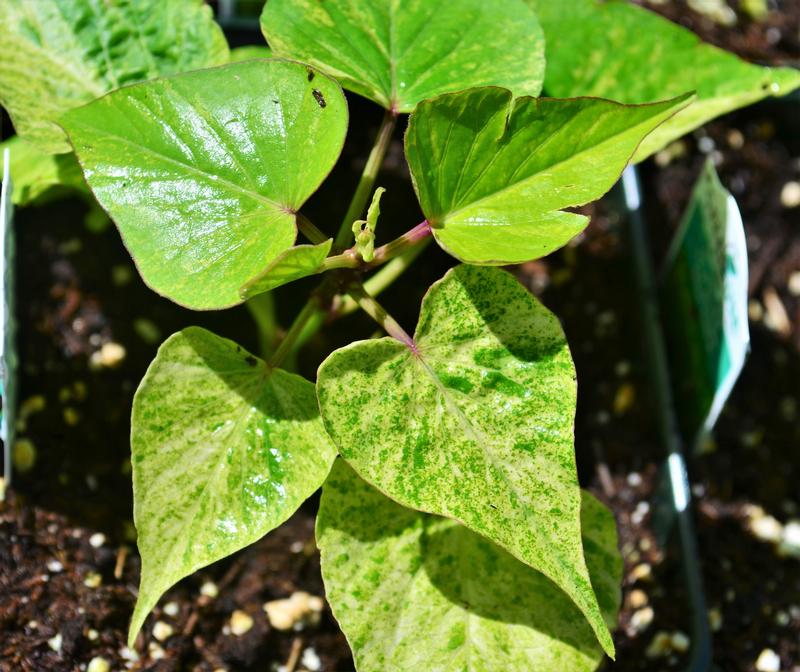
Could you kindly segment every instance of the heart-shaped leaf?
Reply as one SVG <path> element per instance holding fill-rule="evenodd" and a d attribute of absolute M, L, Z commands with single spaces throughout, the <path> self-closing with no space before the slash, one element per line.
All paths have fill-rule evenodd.
<path fill-rule="evenodd" d="M 543 99 L 521 98 L 514 100 L 511 91 L 489 87 L 444 95 L 421 103 L 410 119 L 406 140 L 406 153 L 419 200 L 436 239 L 445 250 L 464 262 L 486 264 L 517 263 L 544 256 L 567 242 L 586 226 L 587 217 L 562 210 L 598 199 L 615 183 L 642 138 L 687 103 L 687 96 L 651 105 L 627 106 L 601 99 Z"/>
<path fill-rule="evenodd" d="M 639 162 L 675 139 L 720 115 L 772 95 L 783 95 L 800 86 L 800 71 L 788 68 L 764 68 L 749 64 L 729 53 L 702 41 L 690 31 L 626 1 L 566 0 L 528 0 L 538 13 L 547 37 L 547 69 L 545 86 L 548 94 L 558 96 L 598 96 L 628 103 L 645 103 L 692 91 L 696 92 L 696 100 L 649 135 L 638 148 L 635 159 Z"/>
<path fill-rule="evenodd" d="M 547 578 L 457 522 L 413 511 L 397 504 L 363 481 L 342 460 L 338 460 L 324 485 L 316 528 L 327 598 L 353 650 L 357 669 L 404 672 L 410 670 L 483 672 L 537 670 L 592 672 L 604 656 L 590 627 L 569 598 Z M 585 491 L 581 503 L 581 520 L 587 566 L 608 626 L 616 625 L 622 569 L 613 515 Z"/>
<path fill-rule="evenodd" d="M 1 0 L 0 9 L 0 104 L 8 110 L 17 132 L 46 152 L 67 152 L 71 150 L 57 120 L 66 111 L 90 101 L 119 86 L 164 75 L 225 63 L 228 59 L 227 43 L 208 6 L 201 0 L 68 0 Z"/>
<path fill-rule="evenodd" d="M 315 245 L 299 245 L 291 248 L 282 253 L 263 271 L 243 285 L 240 289 L 240 296 L 244 299 L 266 292 L 293 281 L 316 273 L 329 253 L 334 240 L 330 239 L 322 243 Z"/>
<path fill-rule="evenodd" d="M 433 285 L 424 299 L 412 348 L 390 338 L 356 342 L 331 354 L 319 368 L 317 390 L 324 424 L 343 456 L 362 477 L 404 506 L 457 519 L 552 579 L 580 607 L 606 651 L 613 652 L 613 645 L 593 592 L 582 551 L 580 529 L 580 497 L 573 446 L 573 426 L 576 398 L 575 370 L 559 321 L 509 274 L 496 268 L 459 266 Z"/>
<path fill-rule="evenodd" d="M 321 424 L 313 384 L 296 375 L 270 368 L 232 342 L 194 326 L 171 336 L 161 347 L 135 395 L 132 414 L 132 454 L 135 520 L 142 563 L 140 590 L 128 637 L 132 643 L 146 616 L 164 591 L 185 576 L 254 542 L 287 519 L 325 480 L 336 453 Z"/>
<path fill-rule="evenodd" d="M 274 53 L 313 64 L 334 76 L 347 88 L 397 112 L 409 112 L 422 100 L 444 92 L 485 85 L 505 86 L 518 95 L 537 95 L 541 89 L 544 72 L 544 45 L 540 27 L 534 14 L 522 0 L 491 2 L 484 0 L 324 0 L 269 0 L 262 15 L 262 29 Z"/>
<path fill-rule="evenodd" d="M 296 236 L 295 212 L 316 189 L 338 159 L 347 129 L 347 105 L 338 83 L 302 64 L 280 60 L 252 60 L 126 87 L 67 114 L 63 121 L 94 194 L 116 223 L 146 283 L 156 291 L 187 307 L 198 309 L 223 308 L 240 302 L 239 288 L 291 246 Z"/>

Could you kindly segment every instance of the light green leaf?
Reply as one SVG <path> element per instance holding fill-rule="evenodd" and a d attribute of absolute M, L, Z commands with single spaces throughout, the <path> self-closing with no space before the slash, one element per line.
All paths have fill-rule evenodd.
<path fill-rule="evenodd" d="M 594 0 L 527 0 L 537 12 L 547 37 L 547 67 L 545 87 L 550 96 L 598 96 L 628 103 L 646 103 L 692 91 L 698 95 L 695 101 L 649 135 L 638 149 L 634 160 L 640 161 L 675 139 L 720 115 L 772 95 L 784 95 L 800 86 L 800 71 L 788 68 L 764 68 L 749 64 L 729 53 L 702 41 L 692 32 L 629 2 L 617 0 L 598 2 Z"/>
<path fill-rule="evenodd" d="M 243 285 L 240 290 L 241 299 L 247 299 L 298 279 L 317 273 L 332 247 L 333 238 L 317 245 L 301 245 L 293 247 L 280 254 L 267 268 Z"/>
<path fill-rule="evenodd" d="M 221 30 L 214 21 L 210 7 L 201 0 L 1 0 L 0 9 L 0 103 L 9 112 L 17 132 L 46 152 L 57 153 L 71 151 L 66 139 L 56 121 L 66 111 L 90 101 L 115 88 L 159 76 L 225 63 L 228 59 L 228 47 Z"/>
<path fill-rule="evenodd" d="M 544 75 L 544 45 L 540 27 L 534 14 L 522 0 L 491 2 L 484 0 L 451 0 L 444 2 L 416 0 L 271 0 L 265 6 L 261 21 L 263 31 L 274 53 L 316 65 L 338 79 L 344 87 L 397 112 L 410 112 L 422 100 L 444 92 L 485 85 L 509 87 L 516 95 L 538 95 Z"/>
<path fill-rule="evenodd" d="M 406 154 L 420 203 L 438 243 L 451 254 L 464 262 L 497 265 L 526 261 L 546 255 L 569 241 L 587 225 L 587 217 L 562 210 L 589 202 L 602 196 L 616 181 L 643 137 L 686 104 L 687 96 L 646 106 L 625 106 L 611 101 L 595 99 L 543 99 L 521 98 L 514 100 L 510 91 L 492 87 L 447 94 L 420 104 L 410 119 L 406 140 Z"/>
<path fill-rule="evenodd" d="M 324 482 L 336 453 L 320 421 L 313 385 L 299 376 L 268 367 L 235 344 L 201 328 L 191 327 L 171 336 L 161 347 L 134 397 L 131 434 L 134 495 L 134 515 L 142 564 L 141 585 L 128 639 L 132 643 L 145 618 L 164 591 L 185 576 L 252 543 L 286 520 Z"/>
<path fill-rule="evenodd" d="M 53 155 L 42 152 L 34 145 L 16 135 L 0 144 L 0 157 L 6 147 L 10 149 L 10 171 L 13 177 L 13 187 L 12 200 L 16 205 L 24 206 L 45 198 L 56 193 L 58 187 L 89 192 L 74 154 L 61 154 Z M 3 168 L 0 164 L 0 174 Z"/>
<path fill-rule="evenodd" d="M 405 672 L 409 670 L 483 672 L 537 670 L 575 672 L 591 672 L 604 656 L 589 625 L 568 597 L 547 578 L 457 522 L 424 514 L 399 506 L 357 476 L 342 460 L 338 460 L 324 485 L 316 528 L 327 598 L 353 650 L 357 669 Z M 619 604 L 622 563 L 617 544 L 615 523 L 610 511 L 584 491 L 581 506 L 584 551 L 591 578 L 608 625 L 614 627 Z"/>
<path fill-rule="evenodd" d="M 357 342 L 334 352 L 319 368 L 317 390 L 324 424 L 343 456 L 362 477 L 402 505 L 459 520 L 553 580 L 582 609 L 607 653 L 614 649 L 591 586 L 582 551 L 580 531 L 580 497 L 573 446 L 573 426 L 576 398 L 575 370 L 559 321 L 504 270 L 460 265 L 431 287 L 422 304 L 413 349 L 391 338 Z"/>
<path fill-rule="evenodd" d="M 230 54 L 229 62 L 237 62 L 259 58 L 271 58 L 273 55 L 271 49 L 265 45 L 247 45 L 231 49 Z"/>
<path fill-rule="evenodd" d="M 342 148 L 347 126 L 347 105 L 338 83 L 302 64 L 281 60 L 252 60 L 126 87 L 67 114 L 63 120 L 94 195 L 113 218 L 147 285 L 181 305 L 197 309 L 223 308 L 240 302 L 239 288 L 292 246 L 296 235 L 295 212 L 327 176 Z"/>

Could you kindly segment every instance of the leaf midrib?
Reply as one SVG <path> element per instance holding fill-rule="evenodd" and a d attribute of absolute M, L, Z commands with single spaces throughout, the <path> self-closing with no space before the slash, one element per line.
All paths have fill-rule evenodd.
<path fill-rule="evenodd" d="M 165 162 L 179 167 L 189 172 L 200 176 L 207 182 L 213 185 L 227 186 L 230 190 L 247 196 L 254 200 L 273 207 L 278 210 L 284 211 L 291 206 L 273 200 L 259 193 L 245 188 L 221 176 L 209 173 L 194 166 L 165 155 L 142 144 L 131 140 L 126 137 L 101 129 L 79 120 L 80 125 L 94 132 L 134 148 L 145 154 L 155 157 Z"/>
<path fill-rule="evenodd" d="M 621 136 L 645 125 L 658 115 L 654 115 L 635 125 L 627 127 L 623 132 L 612 135 L 601 142 L 544 167 L 528 177 L 515 181 L 496 191 L 466 204 L 439 217 L 439 225 L 445 225 L 448 219 L 453 218 L 468 210 L 488 201 L 495 199 L 525 183 L 534 181 L 544 171 L 551 171 L 580 158 L 585 154 L 597 151 L 609 143 L 614 141 Z M 564 208 L 579 205 L 584 201 L 580 203 L 566 203 L 555 209 L 560 210 Z M 652 132 L 671 117 L 672 115 L 667 117 L 653 127 Z M 686 108 L 684 107 L 674 110 L 673 115 Z M 638 146 L 647 137 L 649 133 L 642 137 Z M 635 155 L 636 149 L 635 147 L 628 161 Z M 666 108 L 660 112 L 668 111 L 673 108 Z"/>

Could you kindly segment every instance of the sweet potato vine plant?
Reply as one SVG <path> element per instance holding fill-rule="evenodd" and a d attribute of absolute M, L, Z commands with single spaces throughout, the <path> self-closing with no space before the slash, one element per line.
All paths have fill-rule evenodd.
<path fill-rule="evenodd" d="M 500 266 L 534 260 L 564 245 L 585 227 L 586 218 L 568 209 L 603 196 L 631 160 L 638 161 L 717 114 L 798 85 L 796 71 L 756 68 L 703 43 L 686 31 L 628 3 L 585 0 L 268 0 L 261 21 L 272 57 L 232 62 L 223 36 L 199 0 L 5 0 L 0 7 L 5 59 L 0 67 L 0 99 L 42 166 L 75 166 L 75 155 L 93 195 L 113 219 L 144 280 L 154 291 L 195 310 L 219 310 L 247 301 L 256 310 L 265 292 L 304 276 L 320 275 L 320 282 L 266 362 L 201 327 L 185 329 L 164 341 L 133 402 L 131 438 L 136 524 L 142 561 L 141 587 L 130 631 L 131 643 L 159 597 L 179 579 L 257 540 L 291 516 L 305 499 L 322 486 L 317 532 L 328 601 L 352 647 L 358 670 L 592 670 L 605 653 L 612 656 L 621 567 L 612 515 L 578 485 L 573 446 L 576 380 L 570 352 L 557 319 Z M 385 109 L 383 121 L 342 223 L 312 222 L 300 211 L 340 157 L 349 123 L 343 87 Z M 395 240 L 381 241 L 379 171 L 396 124 L 406 124 L 405 155 L 424 219 Z M 375 298 L 402 274 L 432 240 L 461 262 L 430 287 L 421 305 L 416 331 L 410 335 Z M 358 341 L 329 354 L 313 383 L 281 368 L 315 329 L 360 307 L 386 331 L 387 337 Z"/>

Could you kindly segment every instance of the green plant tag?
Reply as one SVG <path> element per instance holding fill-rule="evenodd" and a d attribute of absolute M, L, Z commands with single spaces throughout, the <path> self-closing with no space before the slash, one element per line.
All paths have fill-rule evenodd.
<path fill-rule="evenodd" d="M 301 64 L 282 60 L 252 60 L 135 85 L 112 93 L 84 107 L 69 112 L 63 119 L 89 184 L 97 198 L 115 222 L 147 285 L 178 303 L 194 309 L 220 309 L 240 302 L 239 287 L 254 277 L 294 243 L 296 233 L 295 212 L 318 187 L 337 160 L 345 138 L 348 115 L 344 96 L 337 82 Z"/>
<path fill-rule="evenodd" d="M 324 423 L 341 454 L 363 478 L 403 505 L 456 519 L 505 548 L 519 559 L 548 576 L 575 601 L 592 626 L 605 651 L 613 653 L 613 645 L 596 600 L 583 557 L 580 532 L 580 490 L 577 480 L 573 443 L 576 390 L 574 366 L 559 321 L 508 273 L 494 268 L 458 266 L 433 285 L 423 301 L 413 349 L 391 338 L 356 342 L 331 354 L 319 368 L 317 390 Z"/>
<path fill-rule="evenodd" d="M 562 210 L 600 198 L 616 181 L 642 138 L 688 102 L 688 96 L 646 106 L 625 106 L 609 101 L 588 98 L 564 100 L 521 98 L 514 101 L 510 91 L 492 87 L 447 94 L 420 104 L 410 119 L 406 140 L 406 153 L 420 203 L 438 243 L 452 255 L 467 263 L 498 264 L 517 263 L 544 256 L 567 242 L 586 226 L 587 217 Z"/>
<path fill-rule="evenodd" d="M 692 32 L 627 1 L 565 0 L 527 0 L 537 12 L 547 38 L 547 69 L 545 87 L 548 94 L 556 96 L 597 96 L 629 103 L 646 103 L 692 91 L 698 94 L 695 101 L 649 135 L 637 150 L 635 161 L 641 161 L 670 142 L 713 118 L 771 95 L 783 95 L 800 86 L 800 71 L 789 68 L 764 68 L 749 64 L 729 53 L 702 41 Z"/>
<path fill-rule="evenodd" d="M 363 481 L 344 461 L 338 459 L 325 483 L 316 528 L 327 598 L 354 652 L 357 670 L 389 672 L 463 670 L 486 672 L 536 670 L 592 672 L 604 655 L 590 626 L 569 598 L 543 575 L 455 521 L 420 513 L 400 506 Z M 614 520 L 610 512 L 588 493 L 583 493 L 580 512 L 587 566 L 608 626 L 616 625 L 622 569 Z"/>
<path fill-rule="evenodd" d="M 298 279 L 317 273 L 329 253 L 333 243 L 333 238 L 317 245 L 303 245 L 295 246 L 283 252 L 263 271 L 243 285 L 240 289 L 240 297 L 245 300 Z"/>
<path fill-rule="evenodd" d="M 164 591 L 185 576 L 252 543 L 286 520 L 325 480 L 336 453 L 320 421 L 314 386 L 303 378 L 266 365 L 230 341 L 193 326 L 170 337 L 159 350 L 135 396 L 132 414 L 132 454 L 135 520 L 142 563 L 140 590 L 128 637 L 131 644 L 146 617 Z"/>
<path fill-rule="evenodd" d="M 36 201 L 42 202 L 60 190 L 76 189 L 88 193 L 88 189 L 74 154 L 46 154 L 20 136 L 14 136 L 0 143 L 0 154 L 7 147 L 10 151 L 10 170 L 14 177 L 12 199 L 15 205 L 22 206 L 28 205 Z"/>
<path fill-rule="evenodd" d="M 410 112 L 422 100 L 445 92 L 486 85 L 505 86 L 518 95 L 538 95 L 544 76 L 544 44 L 540 26 L 534 14 L 523 0 L 488 2 L 484 0 L 449 0 L 445 3 L 421 0 L 271 0 L 265 6 L 261 21 L 262 29 L 274 53 L 313 64 L 337 78 L 344 87 L 396 112 Z"/>
<path fill-rule="evenodd" d="M 746 240 L 741 217 L 735 199 L 721 184 L 710 159 L 695 186 L 692 197 L 667 258 L 662 292 L 667 336 L 670 347 L 676 403 L 682 430 L 687 441 L 697 444 L 713 427 L 744 365 L 750 342 L 748 322 L 748 268 Z"/>
<path fill-rule="evenodd" d="M 70 147 L 57 121 L 63 113 L 121 86 L 163 75 L 225 63 L 228 59 L 228 46 L 220 28 L 213 19 L 211 9 L 201 0 L 104 0 L 70 0 L 66 2 L 50 0 L 1 0 L 0 5 L 0 47 L 4 56 L 0 62 L 0 104 L 9 112 L 17 132 L 44 151 L 52 153 L 69 152 Z"/>

